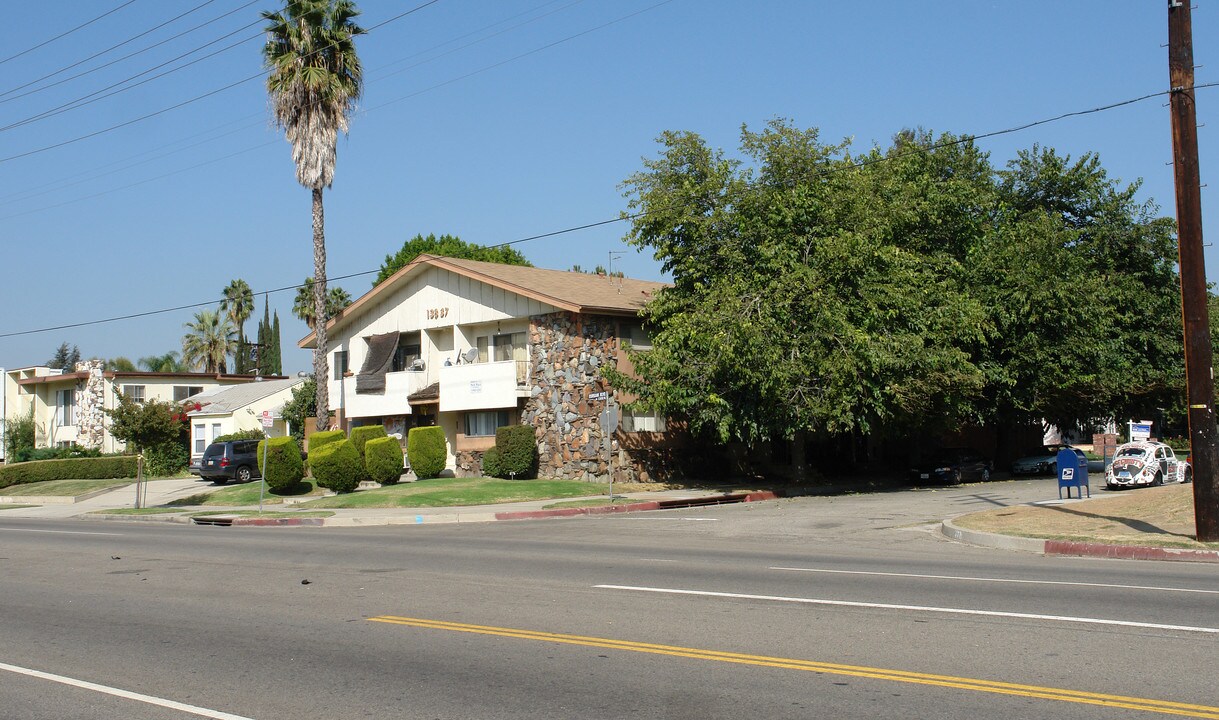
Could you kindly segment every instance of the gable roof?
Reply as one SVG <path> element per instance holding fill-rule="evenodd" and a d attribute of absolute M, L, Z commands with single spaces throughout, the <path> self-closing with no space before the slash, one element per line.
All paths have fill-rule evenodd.
<path fill-rule="evenodd" d="M 354 315 L 358 310 L 412 277 L 431 268 L 443 269 L 504 290 L 576 313 L 635 315 L 660 290 L 667 287 L 668 283 L 611 277 L 574 271 L 553 270 L 423 254 L 355 301 L 327 323 L 327 332 L 345 323 L 345 318 Z M 301 348 L 314 345 L 317 333 L 311 332 L 297 343 Z"/>
<path fill-rule="evenodd" d="M 191 400 L 200 404 L 202 409 L 187 412 L 190 416 L 199 415 L 225 414 L 234 412 L 255 402 L 281 391 L 305 382 L 305 378 L 298 378 L 267 380 L 220 388 L 193 396 Z"/>

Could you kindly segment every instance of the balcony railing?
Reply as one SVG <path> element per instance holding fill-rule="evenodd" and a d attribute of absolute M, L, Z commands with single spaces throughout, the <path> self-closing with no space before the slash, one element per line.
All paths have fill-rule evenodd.
<path fill-rule="evenodd" d="M 431 373 L 418 371 L 387 372 L 385 376 L 386 383 L 384 393 L 356 393 L 356 376 L 344 377 L 342 382 L 332 385 L 330 402 L 333 407 L 342 407 L 347 417 L 379 417 L 410 414 L 411 410 L 407 400 L 408 396 L 426 387 Z M 335 396 L 336 391 L 342 394 Z"/>

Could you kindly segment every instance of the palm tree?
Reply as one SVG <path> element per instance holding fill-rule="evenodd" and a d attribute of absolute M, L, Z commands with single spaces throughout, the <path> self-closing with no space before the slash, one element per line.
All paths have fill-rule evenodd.
<path fill-rule="evenodd" d="M 187 371 L 186 367 L 179 361 L 179 354 L 175 351 L 170 351 L 162 355 L 155 355 L 143 357 L 138 360 L 138 365 L 145 370 L 152 372 L 165 372 L 174 373 Z"/>
<path fill-rule="evenodd" d="M 236 329 L 237 335 L 237 351 L 234 357 L 236 373 L 246 373 L 244 326 L 244 322 L 251 316 L 254 306 L 253 294 L 248 284 L 242 279 L 235 279 L 223 290 L 220 310 L 228 313 L 228 318 Z"/>
<path fill-rule="evenodd" d="M 314 263 L 314 318 L 326 316 L 326 254 L 324 237 L 323 188 L 331 187 L 336 159 L 338 131 L 347 132 L 349 118 L 362 91 L 362 68 L 355 50 L 354 37 L 365 31 L 353 22 L 359 12 L 352 0 L 286 0 L 284 10 L 278 13 L 263 12 L 268 39 L 263 51 L 265 63 L 270 70 L 267 85 L 275 120 L 291 143 L 298 182 L 312 191 L 312 208 Z M 328 425 L 328 368 L 325 321 L 315 323 L 316 342 L 313 361 L 317 392 L 317 428 L 323 431 Z"/>
<path fill-rule="evenodd" d="M 305 279 L 304 283 L 298 286 L 292 310 L 293 314 L 304 322 L 311 329 L 315 329 L 314 288 L 314 282 L 312 277 Z M 329 288 L 326 296 L 325 311 L 327 321 L 353 302 L 350 294 L 341 287 L 336 286 Z"/>
<path fill-rule="evenodd" d="M 226 373 L 226 356 L 233 351 L 235 344 L 234 330 L 227 317 L 220 312 L 209 310 L 202 310 L 195 315 L 194 321 L 183 324 L 188 332 L 183 338 L 182 363 L 188 367 L 196 368 L 202 367 L 205 373 Z"/>

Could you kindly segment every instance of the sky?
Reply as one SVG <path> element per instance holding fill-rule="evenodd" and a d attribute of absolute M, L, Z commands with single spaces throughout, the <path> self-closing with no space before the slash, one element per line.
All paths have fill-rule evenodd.
<path fill-rule="evenodd" d="M 735 156 L 742 125 L 758 130 L 774 117 L 820 131 L 824 142 L 852 139 L 854 152 L 885 145 L 903 128 L 979 135 L 1167 90 L 1167 3 L 1142 0 L 1060 0 L 833 3 L 819 0 L 451 0 L 363 0 L 359 23 L 371 31 L 356 40 L 367 83 L 348 135 L 340 138 L 334 185 L 325 194 L 328 275 L 355 298 L 367 291 L 385 256 L 415 234 L 451 234 L 487 246 L 614 219 L 627 207 L 620 183 L 660 151 L 655 139 L 666 130 L 690 130 Z M 0 32 L 0 368 L 44 364 L 65 341 L 88 357 L 137 359 L 180 349 L 184 326 L 200 308 L 158 311 L 217 301 L 228 282 L 241 277 L 260 295 L 246 335 L 254 335 L 265 297 L 280 316 L 285 374 L 310 369 L 310 353 L 295 346 L 308 329 L 290 313 L 295 285 L 313 273 L 310 192 L 296 183 L 289 145 L 269 119 L 259 11 L 279 9 L 277 0 L 60 0 L 8 5 Z M 1143 184 L 1139 198 L 1157 201 L 1163 215 L 1175 215 L 1169 109 L 1163 96 L 979 141 L 997 167 L 1036 143 L 1075 157 L 1095 151 L 1112 177 Z M 607 266 L 641 279 L 665 279 L 659 261 L 624 244 L 625 222 L 514 244 L 536 267 Z M 1198 84 L 1219 80 L 1219 14 L 1206 5 L 1192 12 Z M 1219 87 L 1197 91 L 1202 183 L 1219 171 L 1215 157 Z M 1217 188 L 1203 190 L 1203 222 L 1218 217 Z M 1219 250 L 1206 247 L 1208 278 L 1219 281 Z"/>

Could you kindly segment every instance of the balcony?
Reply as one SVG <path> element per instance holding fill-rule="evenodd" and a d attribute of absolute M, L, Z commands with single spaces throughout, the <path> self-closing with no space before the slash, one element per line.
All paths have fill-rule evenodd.
<path fill-rule="evenodd" d="M 338 383 L 332 385 L 330 403 L 331 407 L 342 407 L 346 416 L 350 418 L 404 415 L 412 413 L 406 398 L 411 394 L 427 386 L 431 373 L 422 371 L 399 371 L 385 374 L 386 385 L 384 393 L 356 394 L 356 376 L 351 376 L 343 379 L 340 387 L 335 387 Z M 341 393 L 337 397 L 332 393 L 337 392 Z"/>
<path fill-rule="evenodd" d="M 528 396 L 529 391 L 528 362 L 523 360 L 508 360 L 508 361 L 476 363 L 440 367 L 440 412 L 516 407 L 518 398 Z"/>

